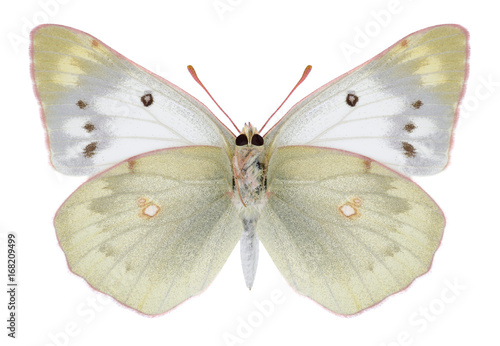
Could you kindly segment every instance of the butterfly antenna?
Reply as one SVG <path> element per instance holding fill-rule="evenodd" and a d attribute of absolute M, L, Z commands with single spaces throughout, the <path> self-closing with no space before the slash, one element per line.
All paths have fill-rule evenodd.
<path fill-rule="evenodd" d="M 269 122 L 273 116 L 274 116 L 287 100 L 295 90 L 306 78 L 310 72 L 312 68 L 311 64 L 310 66 L 309 64 L 305 69 L 301 78 L 300 79 L 288 95 L 285 99 L 276 110 L 268 119 L 262 127 L 259 132 L 260 134 L 262 131 Z"/>
<path fill-rule="evenodd" d="M 191 75 L 196 82 L 202 87 L 212 100 L 217 106 L 226 116 L 232 124 L 236 129 L 238 134 L 240 131 L 233 121 L 232 120 L 228 115 L 219 105 L 212 96 L 200 80 L 197 75 L 192 65 L 188 65 L 187 67 Z"/>

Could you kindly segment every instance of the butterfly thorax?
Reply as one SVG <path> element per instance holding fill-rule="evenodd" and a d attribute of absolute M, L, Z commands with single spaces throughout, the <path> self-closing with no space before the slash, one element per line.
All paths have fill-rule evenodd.
<path fill-rule="evenodd" d="M 235 154 L 233 158 L 234 181 L 233 192 L 233 202 L 237 207 L 242 217 L 246 214 L 251 214 L 255 213 L 259 214 L 266 201 L 266 165 L 264 161 L 264 147 L 244 146 L 242 147 L 236 147 Z"/>

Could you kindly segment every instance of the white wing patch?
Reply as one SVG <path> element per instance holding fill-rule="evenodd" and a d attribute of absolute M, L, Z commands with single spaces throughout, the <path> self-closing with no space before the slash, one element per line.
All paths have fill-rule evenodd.
<path fill-rule="evenodd" d="M 446 25 L 423 30 L 407 37 L 356 70 L 324 86 L 300 102 L 266 135 L 267 143 L 271 143 L 271 149 L 289 145 L 308 145 L 341 149 L 361 154 L 383 163 L 403 173 L 413 175 L 424 175 L 437 173 L 444 168 L 448 161 L 448 154 L 457 107 L 464 87 L 467 65 L 467 36 L 464 28 Z"/>
<path fill-rule="evenodd" d="M 210 145 L 226 148 L 229 153 L 234 137 L 215 117 L 206 107 L 183 91 L 140 68 L 119 55 L 91 36 L 74 29 L 51 25 L 40 27 L 33 32 L 32 54 L 34 79 L 43 111 L 51 150 L 51 160 L 56 169 L 66 174 L 81 175 L 92 174 L 134 155 L 161 148 L 196 145 Z"/>

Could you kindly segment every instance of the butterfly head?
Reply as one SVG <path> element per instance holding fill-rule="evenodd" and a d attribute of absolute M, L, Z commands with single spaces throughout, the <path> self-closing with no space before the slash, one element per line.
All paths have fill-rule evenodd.
<path fill-rule="evenodd" d="M 264 145 L 264 140 L 262 136 L 258 132 L 258 130 L 249 123 L 245 124 L 243 129 L 239 136 L 237 136 L 235 142 L 236 146 L 240 147 L 245 146 L 255 146 L 259 147 Z"/>

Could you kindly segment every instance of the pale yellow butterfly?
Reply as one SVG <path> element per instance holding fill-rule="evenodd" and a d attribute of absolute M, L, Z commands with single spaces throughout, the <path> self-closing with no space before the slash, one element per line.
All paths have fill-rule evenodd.
<path fill-rule="evenodd" d="M 451 137 L 467 74 L 468 33 L 458 25 L 435 26 L 411 34 L 366 63 L 331 82 L 300 101 L 263 137 L 248 123 L 236 138 L 202 103 L 170 83 L 136 65 L 90 35 L 68 27 L 44 24 L 32 32 L 32 73 L 45 122 L 53 167 L 65 174 L 86 175 L 106 169 L 76 190 L 59 209 L 55 218 L 57 236 L 72 271 L 85 279 L 90 285 L 132 308 L 150 315 L 162 313 L 204 290 L 218 273 L 239 239 L 245 283 L 251 288 L 257 267 L 259 239 L 291 287 L 334 312 L 347 315 L 356 313 L 407 287 L 414 279 L 428 271 L 442 236 L 445 220 L 440 208 L 422 189 L 401 174 L 424 175 L 440 172 L 447 164 Z"/>

